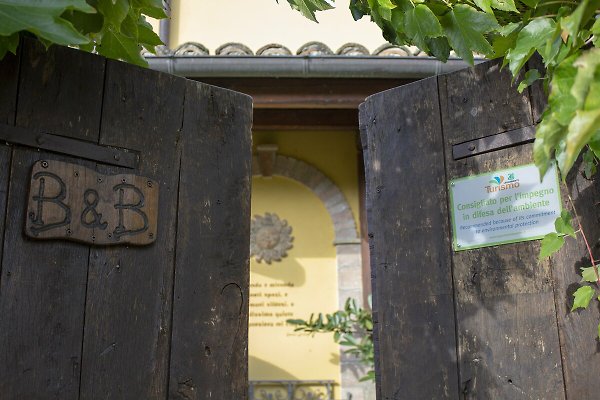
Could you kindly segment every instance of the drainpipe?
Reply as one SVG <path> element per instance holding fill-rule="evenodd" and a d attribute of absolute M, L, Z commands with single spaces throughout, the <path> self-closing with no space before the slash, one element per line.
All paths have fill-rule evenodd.
<path fill-rule="evenodd" d="M 164 8 L 167 18 L 161 19 L 159 22 L 159 36 L 161 40 L 165 45 L 168 49 L 170 46 L 170 37 L 171 17 L 171 13 L 170 0 L 163 0 L 163 4 Z"/>

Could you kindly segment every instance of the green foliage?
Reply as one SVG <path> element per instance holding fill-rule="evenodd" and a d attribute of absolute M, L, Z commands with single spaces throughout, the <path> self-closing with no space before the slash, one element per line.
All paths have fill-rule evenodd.
<path fill-rule="evenodd" d="M 561 249 L 565 242 L 563 237 L 560 236 L 556 233 L 549 233 L 542 239 L 539 257 L 540 261 L 556 252 Z"/>
<path fill-rule="evenodd" d="M 298 11 L 305 17 L 317 23 L 317 20 L 315 14 L 316 11 L 328 10 L 334 7 L 325 0 L 288 0 L 288 2 L 292 8 Z"/>
<path fill-rule="evenodd" d="M 585 285 L 579 288 L 573 295 L 574 299 L 573 305 L 570 311 L 573 311 L 579 308 L 587 308 L 589 304 L 595 293 L 595 290 L 591 286 Z"/>
<path fill-rule="evenodd" d="M 366 366 L 370 368 L 366 375 L 360 379 L 363 381 L 375 379 L 374 370 L 374 352 L 372 331 L 373 327 L 372 315 L 370 311 L 357 306 L 354 299 L 348 298 L 345 303 L 344 309 L 333 313 L 324 315 L 320 313 L 315 317 L 313 313 L 308 320 L 296 319 L 288 319 L 287 323 L 297 326 L 294 330 L 311 334 L 331 332 L 335 342 L 345 347 L 344 352 L 355 356 Z"/>
<path fill-rule="evenodd" d="M 166 18 L 161 0 L 0 0 L 0 60 L 8 51 L 15 53 L 19 42 L 19 33 L 26 31 L 36 36 L 48 47 L 51 43 L 75 47 L 88 51 L 94 51 L 104 56 L 129 62 L 146 67 L 147 63 L 140 53 L 143 47 L 154 53 L 155 46 L 163 44 L 152 30 L 152 26 L 146 21 L 146 16 L 157 18 Z"/>
<path fill-rule="evenodd" d="M 598 271 L 598 267 L 594 266 L 594 267 L 581 268 L 582 281 L 593 283 L 599 282 L 598 281 L 598 275 L 597 275 L 600 271 Z"/>
<path fill-rule="evenodd" d="M 576 238 L 576 234 L 574 229 L 571 224 L 572 216 L 568 211 L 563 210 L 560 215 L 555 221 L 555 232 L 547 234 L 543 239 L 541 243 L 540 253 L 539 257 L 540 261 L 550 256 L 554 253 L 561 249 L 565 242 L 564 235 L 567 235 Z"/>

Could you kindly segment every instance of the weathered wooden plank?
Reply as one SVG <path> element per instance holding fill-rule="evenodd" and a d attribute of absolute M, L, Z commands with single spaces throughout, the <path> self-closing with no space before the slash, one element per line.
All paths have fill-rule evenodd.
<path fill-rule="evenodd" d="M 91 252 L 83 352 L 83 366 L 81 386 L 81 399 L 96 399 L 100 392 L 104 398 L 147 399 L 167 397 L 168 364 L 177 207 L 179 160 L 179 141 L 182 119 L 185 84 L 183 79 L 114 61 L 108 61 L 106 79 L 100 144 L 128 148 L 141 151 L 138 174 L 149 177 L 159 184 L 158 236 L 154 245 L 138 248 L 94 248 Z M 116 168 L 98 166 L 98 171 L 109 175 L 129 171 Z"/>
<path fill-rule="evenodd" d="M 27 68 L 22 69 L 20 92 L 28 94 L 26 99 L 20 94 L 19 98 L 24 100 L 23 104 L 19 103 L 19 114 L 22 119 L 34 118 L 45 123 L 36 127 L 49 132 L 58 132 L 62 135 L 96 142 L 100 118 L 104 80 L 104 68 L 99 67 L 102 62 L 92 55 L 58 46 L 53 46 L 47 52 L 42 44 L 32 39 L 24 39 L 23 62 L 27 62 Z M 67 114 L 73 116 L 67 120 L 61 117 Z M 87 75 L 83 76 L 81 71 L 85 71 Z M 89 110 L 96 110 L 92 114 Z"/>
<path fill-rule="evenodd" d="M 500 71 L 501 60 L 496 60 L 483 64 L 440 77 L 440 107 L 444 116 L 443 123 L 444 132 L 452 132 L 452 136 L 447 136 L 445 140 L 451 140 L 453 144 L 459 143 L 519 128 L 533 124 L 530 106 L 530 101 L 527 93 L 520 94 L 515 90 L 507 90 L 511 85 L 512 76 L 507 68 Z"/>
<path fill-rule="evenodd" d="M 38 160 L 47 159 L 79 162 L 74 159 L 24 149 L 16 147 L 12 160 L 4 250 L 0 296 L 0 391 L 5 398 L 74 399 L 78 398 L 83 319 L 89 248 L 73 243 L 40 243 L 24 239 L 23 232 L 30 167 Z M 47 53 L 33 41 L 26 40 L 23 45 L 21 74 L 16 125 L 29 128 L 60 129 L 71 136 L 90 139 L 97 136 L 99 127 L 91 124 L 85 133 L 81 131 L 80 120 L 99 121 L 100 108 L 95 106 L 101 99 L 102 87 L 85 94 L 88 99 L 84 101 L 61 90 L 58 80 L 67 87 L 103 78 L 104 60 L 95 56 L 56 46 Z M 53 90 L 45 91 L 36 85 L 45 82 Z M 62 73 L 69 70 L 68 80 Z M 55 99 L 60 98 L 60 106 Z"/>
<path fill-rule="evenodd" d="M 252 102 L 250 98 L 238 93 L 189 81 L 186 92 L 185 117 L 182 134 L 182 155 L 179 197 L 178 231 L 173 313 L 172 350 L 170 370 L 169 399 L 247 399 L 247 329 L 248 307 L 251 151 Z"/>
<path fill-rule="evenodd" d="M 18 83 L 20 59 L 20 48 L 16 55 L 9 53 L 0 61 L 0 92 L 0 123 L 14 125 L 16 113 Z M 8 193 L 8 179 L 10 174 L 11 148 L 4 143 L 0 142 L 0 243 L 3 244 L 6 204 Z M 1 277 L 3 246 L 0 244 L 0 276 Z"/>
<path fill-rule="evenodd" d="M 493 398 L 527 399 L 531 398 L 564 399 L 564 392 L 558 335 L 552 287 L 552 276 L 548 262 L 538 264 L 539 242 L 527 242 L 453 253 L 454 277 L 461 393 L 468 399 Z M 448 97 L 448 102 L 441 101 L 446 151 L 447 180 L 531 163 L 531 144 L 505 149 L 455 161 L 452 157 L 452 144 L 497 133 L 498 129 L 515 128 L 532 124 L 532 117 L 528 99 L 521 96 L 511 86 L 506 73 L 499 73 L 497 62 L 478 65 L 472 73 L 460 72 L 439 77 L 440 98 Z M 462 107 L 450 103 L 461 96 L 469 99 Z M 501 99 L 500 104 L 489 106 L 492 99 Z M 458 121 L 461 115 L 467 122 Z"/>
<path fill-rule="evenodd" d="M 369 224 L 373 246 L 373 268 L 376 274 L 377 320 L 376 327 L 379 343 L 380 398 L 385 399 L 415 399 L 419 398 L 458 399 L 458 383 L 451 267 L 444 158 L 439 111 L 437 79 L 427 79 L 398 88 L 368 98 L 366 104 L 371 113 L 363 112 L 361 123 L 366 129 L 368 141 L 367 146 L 366 173 L 368 184 L 368 197 L 372 203 Z M 418 102 L 406 100 L 417 98 Z"/>
<path fill-rule="evenodd" d="M 373 220 L 373 202 L 370 195 L 379 184 L 374 180 L 380 175 L 374 174 L 369 175 L 369 169 L 371 165 L 369 147 L 369 137 L 367 132 L 372 120 L 374 113 L 372 106 L 372 102 L 363 102 L 359 108 L 359 125 L 361 145 L 362 150 L 365 185 L 364 189 L 366 218 L 366 223 L 361 225 L 362 228 L 367 230 L 368 252 L 370 271 L 370 279 L 372 298 L 372 319 L 374 324 L 374 328 L 372 332 L 374 348 L 374 363 L 376 394 L 376 398 L 382 398 L 381 389 L 380 353 L 379 332 L 379 299 L 377 285 L 377 272 L 374 251 L 375 244 L 373 239 L 374 235 L 368 222 Z"/>

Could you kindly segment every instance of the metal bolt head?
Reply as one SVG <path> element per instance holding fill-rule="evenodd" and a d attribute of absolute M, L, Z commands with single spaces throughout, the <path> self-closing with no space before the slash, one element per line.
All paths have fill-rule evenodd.
<path fill-rule="evenodd" d="M 115 154 L 113 158 L 114 158 L 114 160 L 118 161 L 120 160 L 120 156 L 119 154 Z"/>
<path fill-rule="evenodd" d="M 150 180 L 147 181 L 147 186 L 151 188 L 152 186 L 153 188 L 153 182 Z"/>
<path fill-rule="evenodd" d="M 46 161 L 41 161 L 41 166 L 44 168 L 48 168 L 48 162 Z"/>
<path fill-rule="evenodd" d="M 69 237 L 72 233 L 72 230 L 71 229 L 67 229 L 66 232 L 66 233 Z"/>
<path fill-rule="evenodd" d="M 98 177 L 97 179 L 98 183 L 102 183 L 103 182 L 103 178 L 102 177 Z"/>
<path fill-rule="evenodd" d="M 462 247 L 461 244 L 457 244 L 456 246 L 457 248 L 461 248 Z"/>
<path fill-rule="evenodd" d="M 468 146 L 468 150 L 470 151 L 474 151 L 476 148 L 477 147 L 473 144 L 471 144 Z"/>
<path fill-rule="evenodd" d="M 154 236 L 154 234 L 152 233 L 150 233 L 148 234 L 149 238 L 153 238 Z"/>

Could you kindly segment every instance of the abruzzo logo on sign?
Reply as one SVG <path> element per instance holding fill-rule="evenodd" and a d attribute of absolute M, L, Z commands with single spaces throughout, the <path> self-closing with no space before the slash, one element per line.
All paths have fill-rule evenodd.
<path fill-rule="evenodd" d="M 548 233 L 554 232 L 554 221 L 560 215 L 561 207 L 559 185 L 556 167 L 551 168 L 540 183 L 538 168 L 531 164 L 454 180 L 450 182 L 450 194 L 453 235 L 453 247 L 455 251 L 539 239 Z"/>

